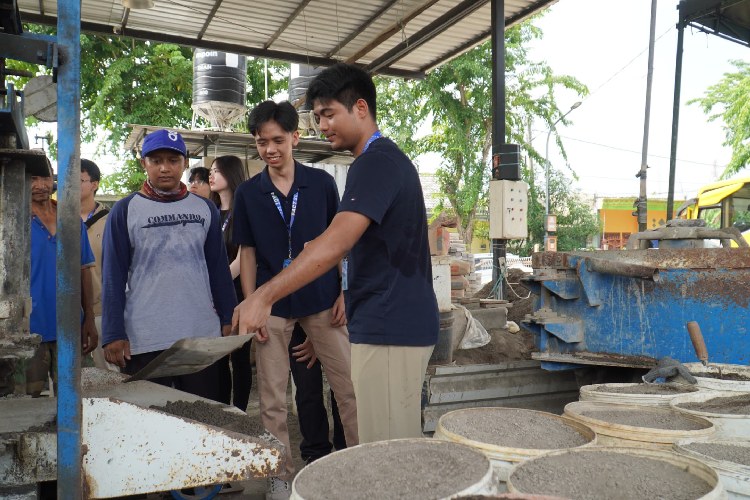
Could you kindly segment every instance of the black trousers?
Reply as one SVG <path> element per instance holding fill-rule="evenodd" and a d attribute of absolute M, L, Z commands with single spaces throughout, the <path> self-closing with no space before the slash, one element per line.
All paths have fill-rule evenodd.
<path fill-rule="evenodd" d="M 307 364 L 298 362 L 292 355 L 292 348 L 303 343 L 307 337 L 300 324 L 296 324 L 293 331 L 289 347 L 291 373 L 297 390 L 295 396 L 302 439 L 300 446 L 302 459 L 309 462 L 330 454 L 334 446 L 337 451 L 346 448 L 346 442 L 342 425 L 333 391 L 331 391 L 331 396 L 333 423 L 333 444 L 329 438 L 329 423 L 323 396 L 323 386 L 322 369 L 320 361 L 316 361 L 312 368 L 308 369 Z"/>
<path fill-rule="evenodd" d="M 220 402 L 221 393 L 220 388 L 221 370 L 219 361 L 196 373 L 178 376 L 150 379 L 151 382 L 170 387 L 198 396 Z M 133 355 L 121 372 L 131 375 L 136 373 L 164 351 L 155 351 L 152 352 Z"/>
<path fill-rule="evenodd" d="M 221 375 L 220 388 L 220 397 L 219 401 L 228 405 L 231 403 L 239 409 L 243 411 L 247 411 L 248 402 L 252 384 L 252 370 L 250 360 L 251 345 L 252 341 L 249 341 L 226 357 L 217 362 L 220 366 Z"/>

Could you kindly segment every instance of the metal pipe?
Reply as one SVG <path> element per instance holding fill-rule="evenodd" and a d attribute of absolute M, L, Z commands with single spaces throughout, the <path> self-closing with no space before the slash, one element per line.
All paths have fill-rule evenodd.
<path fill-rule="evenodd" d="M 505 56 L 504 33 L 505 23 L 504 10 L 504 0 L 491 0 L 491 19 L 492 71 L 492 151 L 493 165 L 499 162 L 501 146 L 505 141 L 506 132 L 505 127 L 505 103 L 506 99 L 505 90 Z M 499 267 L 500 259 L 506 259 L 506 240 L 492 239 L 491 243 L 493 259 L 492 277 L 494 283 L 503 277 Z M 503 300 L 503 284 L 497 288 L 496 297 Z"/>
<path fill-rule="evenodd" d="M 549 143 L 551 134 L 555 129 L 556 125 L 560 122 L 574 110 L 579 107 L 582 103 L 581 101 L 576 101 L 570 108 L 570 109 L 554 122 L 549 128 L 546 141 L 545 158 L 545 198 L 546 196 L 545 205 L 545 216 L 550 215 L 550 197 L 549 174 L 550 169 L 549 154 Z M 546 219 L 545 222 L 545 245 L 549 233 L 546 229 Z"/>
<path fill-rule="evenodd" d="M 680 12 L 680 19 L 677 26 L 678 32 L 678 37 L 676 54 L 675 81 L 673 107 L 672 130 L 671 136 L 670 159 L 668 194 L 667 207 L 667 221 L 673 218 L 674 190 L 676 163 L 676 157 L 679 122 L 680 100 L 682 65 L 682 61 L 685 23 Z"/>
<path fill-rule="evenodd" d="M 64 55 L 58 74 L 58 204 L 57 227 L 57 320 L 58 378 L 57 411 L 58 438 L 57 455 L 58 479 L 57 489 L 58 498 L 76 500 L 85 497 L 82 493 L 81 442 L 81 395 L 80 390 L 81 314 L 80 243 L 81 231 L 80 206 L 80 0 L 59 0 L 58 5 L 58 43 Z"/>
<path fill-rule="evenodd" d="M 653 69 L 657 0 L 652 0 L 651 11 L 648 65 L 646 97 L 643 140 L 641 166 L 638 176 L 640 180 L 640 192 L 637 209 L 637 216 L 639 232 L 647 230 L 647 188 L 648 150 L 649 134 L 651 101 L 653 74 Z"/>

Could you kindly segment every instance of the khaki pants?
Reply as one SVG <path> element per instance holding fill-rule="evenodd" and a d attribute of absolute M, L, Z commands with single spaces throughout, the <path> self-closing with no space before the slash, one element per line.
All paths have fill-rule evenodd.
<path fill-rule="evenodd" d="M 419 347 L 363 344 L 352 344 L 352 378 L 357 404 L 360 443 L 364 443 L 392 439 L 422 437 L 421 412 L 421 395 L 427 367 L 434 346 Z"/>
<path fill-rule="evenodd" d="M 351 378 L 351 354 L 347 327 L 331 327 L 331 309 L 316 314 L 298 319 L 289 319 L 271 316 L 266 325 L 269 337 L 266 343 L 256 342 L 256 365 L 262 425 L 272 434 L 281 441 L 286 448 L 287 457 L 284 472 L 278 476 L 286 480 L 290 480 L 295 471 L 291 458 L 291 450 L 287 425 L 287 404 L 286 393 L 290 370 L 288 348 L 295 322 L 298 321 L 312 342 L 337 401 L 347 445 L 352 446 L 358 444 L 357 422 L 357 408 Z"/>

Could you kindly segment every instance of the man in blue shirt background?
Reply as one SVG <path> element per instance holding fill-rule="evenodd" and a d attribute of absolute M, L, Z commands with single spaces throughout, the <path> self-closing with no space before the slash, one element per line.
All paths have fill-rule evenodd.
<path fill-rule="evenodd" d="M 38 398 L 51 376 L 56 390 L 57 375 L 56 320 L 56 248 L 57 232 L 57 202 L 51 199 L 54 183 L 51 166 L 48 161 L 48 175 L 31 175 L 31 182 L 31 277 L 30 284 L 32 300 L 32 310 L 30 318 L 30 333 L 41 335 L 42 341 L 28 365 L 26 373 L 27 384 L 26 393 Z M 95 265 L 94 255 L 90 246 L 85 226 L 81 221 L 81 304 L 83 313 L 81 330 L 82 350 L 84 356 L 94 350 L 98 343 L 98 338 L 93 307 L 93 294 L 91 268 Z"/>

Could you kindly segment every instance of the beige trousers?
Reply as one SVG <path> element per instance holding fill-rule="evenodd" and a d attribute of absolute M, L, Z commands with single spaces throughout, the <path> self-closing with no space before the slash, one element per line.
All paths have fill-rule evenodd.
<path fill-rule="evenodd" d="M 352 344 L 352 379 L 356 397 L 360 443 L 364 443 L 392 439 L 422 437 L 421 412 L 421 395 L 427 367 L 434 346 L 419 347 L 364 344 Z"/>
<path fill-rule="evenodd" d="M 286 393 L 290 370 L 288 348 L 295 322 L 299 322 L 313 345 L 316 353 L 336 398 L 347 444 L 353 446 L 358 444 L 357 419 L 357 407 L 351 379 L 351 351 L 347 327 L 332 327 L 330 323 L 332 315 L 330 308 L 317 314 L 297 319 L 288 319 L 271 316 L 266 325 L 269 337 L 266 343 L 256 342 L 256 365 L 262 424 L 269 432 L 279 439 L 286 448 L 287 457 L 284 472 L 278 476 L 286 480 L 290 480 L 295 471 L 291 458 L 291 450 L 287 425 L 287 404 Z"/>

